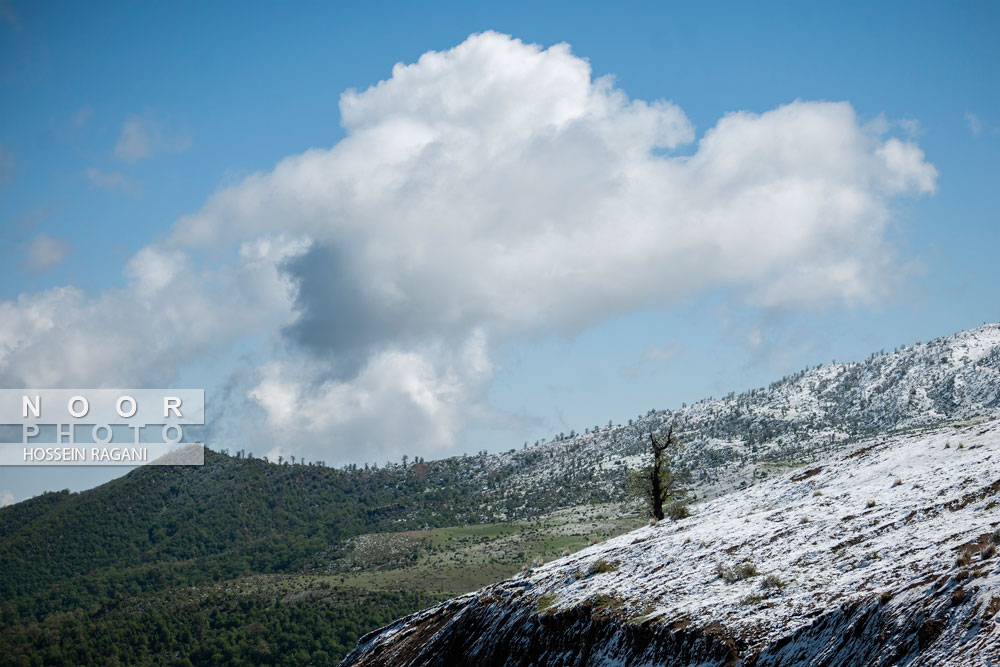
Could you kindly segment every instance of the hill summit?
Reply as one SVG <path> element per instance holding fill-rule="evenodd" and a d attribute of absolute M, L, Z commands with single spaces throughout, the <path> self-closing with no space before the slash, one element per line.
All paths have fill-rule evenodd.
<path fill-rule="evenodd" d="M 889 438 L 873 438 L 814 467 L 790 472 L 698 506 L 695 516 L 642 528 L 534 569 L 506 581 L 420 612 L 366 637 L 344 666 L 489 665 L 756 665 L 988 665 L 1000 660 L 1000 512 L 1000 418 Z"/>

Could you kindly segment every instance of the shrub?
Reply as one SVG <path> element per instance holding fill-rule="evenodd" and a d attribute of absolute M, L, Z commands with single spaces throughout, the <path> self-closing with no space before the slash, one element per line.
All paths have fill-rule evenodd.
<path fill-rule="evenodd" d="M 776 574 L 770 574 L 763 578 L 761 584 L 761 588 L 766 589 L 781 589 L 787 584 L 779 578 Z"/>
<path fill-rule="evenodd" d="M 986 548 L 981 551 L 981 558 L 984 560 L 991 558 L 996 554 L 996 548 L 994 544 L 989 544 Z"/>
<path fill-rule="evenodd" d="M 716 573 L 721 579 L 727 583 L 732 583 L 759 575 L 759 573 L 753 564 L 745 562 L 732 567 L 719 563 L 716 568 Z"/>
<path fill-rule="evenodd" d="M 873 500 L 869 500 L 867 503 L 866 507 L 870 509 L 870 508 L 874 508 L 876 506 L 876 502 Z"/>
<path fill-rule="evenodd" d="M 672 520 L 677 521 L 691 516 L 691 512 L 687 504 L 682 501 L 674 501 L 668 505 L 666 512 L 668 517 Z"/>
<path fill-rule="evenodd" d="M 990 537 L 991 542 L 995 545 L 1000 545 L 1000 529 L 995 530 Z"/>
<path fill-rule="evenodd" d="M 613 563 L 603 559 L 599 559 L 593 562 L 588 568 L 587 573 L 588 576 L 604 573 L 616 571 L 618 567 L 617 563 Z"/>
<path fill-rule="evenodd" d="M 956 567 L 964 567 L 970 564 L 972 559 L 970 553 L 962 551 L 956 559 Z"/>

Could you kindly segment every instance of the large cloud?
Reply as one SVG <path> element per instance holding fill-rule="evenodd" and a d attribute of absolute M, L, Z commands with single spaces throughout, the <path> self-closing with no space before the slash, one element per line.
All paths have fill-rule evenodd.
<path fill-rule="evenodd" d="M 236 262 L 218 269 L 196 270 L 188 254 L 151 247 L 139 251 L 124 268 L 127 287 L 106 291 L 92 298 L 72 286 L 53 288 L 37 294 L 20 296 L 16 301 L 0 301 L 0 385 L 14 387 L 103 387 L 160 386 L 173 380 L 180 368 L 207 354 L 218 354 L 243 336 L 279 326 L 290 317 L 290 283 L 275 267 L 286 257 L 301 251 L 301 243 L 278 236 L 241 244 Z"/>
<path fill-rule="evenodd" d="M 339 104 L 346 137 L 329 150 L 310 150 L 215 194 L 201 211 L 177 222 L 171 236 L 140 261 L 128 293 L 138 299 L 147 272 L 161 289 L 177 280 L 201 282 L 187 287 L 206 322 L 190 342 L 161 350 L 171 364 L 203 352 L 213 342 L 280 329 L 288 351 L 260 369 L 248 397 L 262 407 L 276 447 L 324 442 L 309 453 L 329 460 L 371 458 L 396 451 L 404 436 L 411 454 L 451 446 L 471 415 L 486 414 L 481 398 L 492 374 L 489 345 L 552 331 L 572 333 L 614 315 L 720 286 L 755 304 L 793 307 L 837 301 L 868 303 L 882 298 L 897 266 L 884 234 L 894 197 L 933 192 L 937 174 L 917 146 L 861 123 L 848 103 L 796 101 L 763 114 L 737 112 L 721 118 L 686 156 L 673 152 L 695 138 L 684 112 L 671 102 L 631 100 L 607 78 L 592 80 L 589 64 L 563 44 L 544 49 L 495 33 L 483 33 L 446 52 L 428 52 L 416 64 L 395 66 L 392 77 L 362 92 L 346 91 Z M 193 271 L 159 270 L 152 261 L 204 262 L 231 247 L 272 241 L 278 233 L 285 239 L 284 252 L 260 255 L 270 271 L 257 287 L 236 287 L 242 265 Z M 53 293 L 5 305 L 17 317 Z M 83 325 L 102 298 L 75 307 Z M 0 353 L 0 366 L 10 378 L 13 352 Z M 177 329 L 194 313 L 177 312 L 167 319 Z M 134 326 L 134 340 L 149 338 L 152 326 Z"/>

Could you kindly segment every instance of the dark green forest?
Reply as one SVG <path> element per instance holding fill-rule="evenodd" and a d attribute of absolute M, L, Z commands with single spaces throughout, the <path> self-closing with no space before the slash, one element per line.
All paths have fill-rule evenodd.
<path fill-rule="evenodd" d="M 529 514 L 570 498 L 553 488 L 553 499 L 502 492 L 508 471 L 481 469 L 480 456 L 368 469 L 335 469 L 313 464 L 279 464 L 206 450 L 204 467 L 143 467 L 97 488 L 79 493 L 51 492 L 0 510 L 0 655 L 4 664 L 25 665 L 96 664 L 335 664 L 363 634 L 444 597 L 440 592 L 405 589 L 372 591 L 328 581 L 292 594 L 282 581 L 309 573 L 328 574 L 337 568 L 346 540 L 366 533 L 392 533 L 481 523 L 500 513 L 507 517 Z M 602 498 L 574 483 L 586 500 Z M 525 455 L 523 465 L 532 465 L 533 458 Z"/>
<path fill-rule="evenodd" d="M 160 595 L 153 598 L 126 598 L 98 606 L 95 611 L 78 610 L 49 615 L 44 621 L 5 628 L 0 645 L 3 665 L 126 665 L 149 664 L 176 665 L 334 665 L 354 647 L 360 635 L 438 600 L 418 592 L 370 593 L 356 591 L 333 591 L 299 600 L 285 600 L 258 595 L 209 594 L 199 601 L 181 600 L 172 595 Z"/>

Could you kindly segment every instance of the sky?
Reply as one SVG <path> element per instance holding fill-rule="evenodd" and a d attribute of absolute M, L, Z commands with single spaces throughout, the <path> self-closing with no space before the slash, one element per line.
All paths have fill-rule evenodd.
<path fill-rule="evenodd" d="M 998 321 L 1000 227 L 992 200 L 1000 170 L 998 6 L 994 3 L 439 3 L 363 3 L 34 3 L 0 0 L 0 387 L 204 387 L 208 447 L 345 464 L 494 451 L 770 383 L 807 366 L 840 361 Z M 0 468 L 0 504 L 48 490 L 89 488 L 124 471 L 104 468 Z"/>

